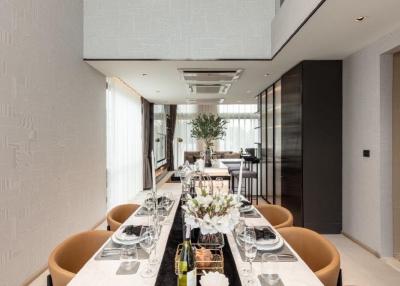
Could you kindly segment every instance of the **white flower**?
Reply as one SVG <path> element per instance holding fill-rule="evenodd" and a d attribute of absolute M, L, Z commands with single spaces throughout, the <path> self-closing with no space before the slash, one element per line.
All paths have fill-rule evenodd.
<path fill-rule="evenodd" d="M 215 217 L 214 224 L 217 230 L 222 233 L 228 233 L 230 230 L 231 232 L 230 225 L 230 216 L 228 215 L 224 215 L 226 216 Z"/>
<path fill-rule="evenodd" d="M 215 227 L 215 226 L 212 221 L 208 214 L 206 214 L 200 223 L 200 230 L 202 234 L 214 234 L 218 232 Z"/>
<path fill-rule="evenodd" d="M 207 208 L 213 201 L 213 200 L 212 196 L 206 195 L 208 196 L 199 196 L 196 198 L 200 206 L 205 207 L 203 208 Z"/>
<path fill-rule="evenodd" d="M 223 233 L 227 233 L 233 230 L 235 226 L 238 222 L 240 217 L 240 213 L 238 209 L 238 205 L 233 195 L 224 195 L 220 194 L 216 195 L 209 195 L 205 190 L 198 189 L 196 199 L 189 196 L 187 202 L 182 208 L 186 212 L 185 221 L 193 228 L 200 228 L 202 234 L 214 234 L 219 232 Z"/>
<path fill-rule="evenodd" d="M 198 228 L 200 227 L 199 223 L 199 219 L 191 215 L 186 215 L 185 218 L 185 223 L 191 226 L 191 228 Z"/>

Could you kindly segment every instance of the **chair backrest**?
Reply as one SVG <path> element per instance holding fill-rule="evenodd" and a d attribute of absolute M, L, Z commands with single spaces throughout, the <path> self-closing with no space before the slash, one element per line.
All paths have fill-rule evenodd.
<path fill-rule="evenodd" d="M 112 234 L 112 232 L 103 230 L 97 230 L 93 231 L 88 231 L 77 234 L 67 239 L 57 246 L 52 252 L 49 257 L 48 264 L 52 280 L 54 286 L 65 286 L 95 253 L 107 240 Z"/>
<path fill-rule="evenodd" d="M 290 211 L 285 208 L 281 206 L 277 205 L 265 204 L 267 205 L 262 205 L 257 207 L 257 208 L 264 217 L 276 228 L 288 227 L 293 226 L 293 216 Z"/>
<path fill-rule="evenodd" d="M 321 235 L 309 229 L 296 227 L 279 228 L 278 231 L 300 256 L 316 275 L 325 286 L 336 286 L 338 281 L 340 266 L 340 256 L 334 245 Z"/>
<path fill-rule="evenodd" d="M 115 207 L 111 210 L 109 212 L 107 215 L 107 222 L 109 226 L 111 231 L 114 231 L 118 229 L 122 223 L 124 223 L 140 206 L 141 205 L 133 204 L 122 204 L 124 205 L 119 205 Z"/>

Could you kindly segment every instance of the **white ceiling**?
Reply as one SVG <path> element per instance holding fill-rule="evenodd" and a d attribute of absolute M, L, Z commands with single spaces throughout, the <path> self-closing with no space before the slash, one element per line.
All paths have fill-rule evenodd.
<path fill-rule="evenodd" d="M 342 59 L 361 49 L 386 34 L 400 27 L 400 18 L 398 14 L 400 10 L 400 0 L 394 0 L 327 0 L 308 22 L 300 30 L 277 56 L 271 61 L 134 61 L 88 61 L 88 63 L 107 76 L 115 76 L 120 78 L 130 85 L 144 97 L 153 102 L 170 104 L 179 103 L 185 103 L 186 98 L 196 96 L 190 96 L 183 80 L 178 72 L 178 68 L 240 68 L 244 70 L 239 80 L 233 84 L 227 95 L 221 96 L 225 98 L 225 103 L 252 102 L 255 96 L 276 80 L 285 72 L 298 63 L 303 60 Z M 360 23 L 354 20 L 359 16 L 367 16 L 366 20 Z M 144 72 L 148 76 L 141 76 Z"/>

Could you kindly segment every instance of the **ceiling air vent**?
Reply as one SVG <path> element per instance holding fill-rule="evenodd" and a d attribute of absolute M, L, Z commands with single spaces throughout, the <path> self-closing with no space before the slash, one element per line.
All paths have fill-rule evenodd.
<path fill-rule="evenodd" d="M 231 84 L 190 84 L 188 85 L 189 87 L 190 93 L 195 94 L 226 94 L 230 88 Z"/>
<path fill-rule="evenodd" d="M 224 98 L 208 99 L 199 99 L 187 98 L 186 101 L 187 104 L 200 104 L 209 105 L 220 104 L 224 102 Z"/>
<path fill-rule="evenodd" d="M 196 83 L 205 82 L 232 82 L 239 79 L 240 75 L 242 71 L 241 69 L 227 70 L 213 70 L 209 69 L 205 70 L 193 69 L 178 69 L 182 74 L 184 80 L 188 82 L 198 82 Z"/>
<path fill-rule="evenodd" d="M 178 69 L 182 76 L 182 78 L 186 83 L 189 90 L 190 94 L 221 94 L 225 95 L 228 91 L 234 81 L 238 80 L 243 70 L 241 69 L 204 69 L 186 68 L 184 69 Z"/>

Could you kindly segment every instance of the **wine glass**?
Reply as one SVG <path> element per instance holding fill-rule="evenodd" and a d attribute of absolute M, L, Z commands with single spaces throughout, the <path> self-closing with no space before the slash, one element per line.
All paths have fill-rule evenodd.
<path fill-rule="evenodd" d="M 274 254 L 266 253 L 265 252 L 262 256 L 262 276 L 271 286 L 276 284 L 279 282 L 280 278 L 278 272 L 278 264 L 279 266 L 278 260 L 278 256 Z"/>
<path fill-rule="evenodd" d="M 161 213 L 163 217 L 163 225 L 167 225 L 171 224 L 170 218 L 169 220 L 168 217 L 168 213 L 170 208 L 172 204 L 171 194 L 169 193 L 165 193 L 161 202 L 161 204 L 162 208 Z"/>
<path fill-rule="evenodd" d="M 157 245 L 160 235 L 161 229 L 161 225 L 158 216 L 158 211 L 160 211 L 161 210 L 156 210 L 149 218 L 149 232 L 150 230 L 154 238 L 154 245 L 155 243 L 153 257 L 151 257 L 150 262 L 151 265 L 154 265 L 158 263 L 157 250 Z"/>
<path fill-rule="evenodd" d="M 217 195 L 219 195 L 221 193 L 224 186 L 224 183 L 223 178 L 219 177 L 217 177 L 214 182 L 215 182 L 215 186 L 217 190 Z"/>
<path fill-rule="evenodd" d="M 155 273 L 154 267 L 151 267 L 150 257 L 153 249 L 155 248 L 155 241 L 154 237 L 155 237 L 154 229 L 150 226 L 144 226 L 141 228 L 140 239 L 140 245 L 148 254 L 149 255 L 147 267 L 145 267 L 141 273 L 141 277 L 147 278 L 155 276 L 156 272 Z"/>
<path fill-rule="evenodd" d="M 152 193 L 153 192 L 148 192 L 145 197 L 144 206 L 145 206 L 147 210 L 147 214 L 150 215 L 155 206 L 154 197 Z"/>
<path fill-rule="evenodd" d="M 245 254 L 246 258 L 249 263 L 249 268 L 247 268 L 243 269 L 243 275 L 245 276 L 251 276 L 252 274 L 252 263 L 255 258 L 257 254 L 256 240 L 256 236 L 255 231 L 253 226 L 246 226 L 243 234 L 244 246 Z M 252 285 L 254 284 L 254 280 L 250 277 L 249 278 L 247 282 L 248 285 Z"/>
<path fill-rule="evenodd" d="M 125 269 L 127 271 L 131 270 L 135 267 L 138 262 L 138 254 L 136 245 L 131 245 L 122 248 L 120 254 L 121 267 Z"/>

